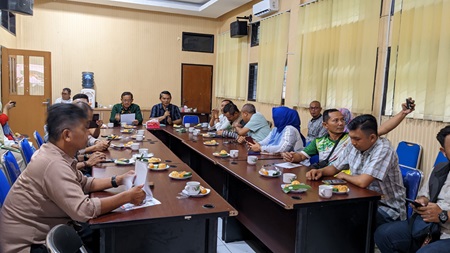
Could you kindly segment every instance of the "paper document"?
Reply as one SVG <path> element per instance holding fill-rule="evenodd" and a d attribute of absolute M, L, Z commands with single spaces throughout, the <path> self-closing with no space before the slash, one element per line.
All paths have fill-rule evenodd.
<path fill-rule="evenodd" d="M 279 163 L 274 165 L 277 167 L 279 167 L 289 169 L 295 168 L 301 166 L 301 164 L 288 162 L 284 162 L 286 163 Z"/>
<path fill-rule="evenodd" d="M 121 120 L 121 122 L 125 122 L 129 125 L 132 125 L 132 123 L 135 119 L 135 113 L 130 113 L 132 114 L 121 114 L 120 122 Z"/>

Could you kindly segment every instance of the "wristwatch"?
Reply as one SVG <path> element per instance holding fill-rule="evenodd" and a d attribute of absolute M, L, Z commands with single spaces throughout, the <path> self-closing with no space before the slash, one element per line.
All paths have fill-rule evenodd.
<path fill-rule="evenodd" d="M 442 224 L 445 224 L 443 223 L 447 222 L 448 218 L 448 214 L 446 210 L 443 210 L 439 215 L 439 219 Z"/>
<path fill-rule="evenodd" d="M 116 176 L 112 176 L 111 179 L 111 183 L 112 187 L 117 188 L 119 186 L 116 181 Z"/>

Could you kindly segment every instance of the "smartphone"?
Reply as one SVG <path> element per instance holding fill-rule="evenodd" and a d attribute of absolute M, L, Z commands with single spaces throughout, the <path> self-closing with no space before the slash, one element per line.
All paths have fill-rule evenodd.
<path fill-rule="evenodd" d="M 409 98 L 406 98 L 406 107 L 407 109 L 411 109 L 411 102 Z"/>
<path fill-rule="evenodd" d="M 96 122 L 99 120 L 99 114 L 93 114 L 93 117 L 89 124 L 89 128 L 97 128 L 98 126 Z"/>
<path fill-rule="evenodd" d="M 326 184 L 333 185 L 345 184 L 348 183 L 344 180 L 338 179 L 332 179 L 330 180 L 322 180 L 322 182 Z"/>
<path fill-rule="evenodd" d="M 255 144 L 255 143 L 252 137 L 250 136 L 246 136 L 245 138 L 246 142 L 253 144 Z"/>
<path fill-rule="evenodd" d="M 416 207 L 421 207 L 423 206 L 419 203 L 414 201 L 414 200 L 407 198 L 405 198 L 405 200 L 406 202 L 411 204 L 415 206 Z"/>
<path fill-rule="evenodd" d="M 13 106 L 14 108 L 16 105 L 16 101 L 12 101 L 10 102 Z"/>
<path fill-rule="evenodd" d="M 114 161 L 114 159 L 107 159 L 100 161 L 100 163 L 113 163 Z"/>

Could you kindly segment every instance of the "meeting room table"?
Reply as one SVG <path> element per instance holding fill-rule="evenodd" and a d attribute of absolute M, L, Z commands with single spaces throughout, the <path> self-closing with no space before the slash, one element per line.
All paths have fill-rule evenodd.
<path fill-rule="evenodd" d="M 318 189 L 323 181 L 311 181 L 306 179 L 306 173 L 310 168 L 299 164 L 289 170 L 281 168 L 281 173 L 295 173 L 299 182 L 310 185 L 311 189 L 301 193 L 283 193 L 282 188 L 283 181 L 282 175 L 277 177 L 268 177 L 260 174 L 260 168 L 275 168 L 277 164 L 284 163 L 279 154 L 257 154 L 258 160 L 253 166 L 247 162 L 248 152 L 247 145 L 239 143 L 232 139 L 220 138 L 211 138 L 207 133 L 208 129 L 201 129 L 197 135 L 169 126 L 150 131 L 163 142 L 184 162 L 189 166 L 238 211 L 238 216 L 224 218 L 222 226 L 222 239 L 227 242 L 239 240 L 244 240 L 254 237 L 265 246 L 268 252 L 358 252 L 373 252 L 374 245 L 373 236 L 377 206 L 377 202 L 382 197 L 379 193 L 357 187 L 349 183 L 347 184 L 349 191 L 343 194 L 333 194 L 331 198 L 326 199 L 319 196 Z M 227 156 L 218 156 L 217 153 L 223 150 L 229 154 L 231 150 L 238 150 L 238 156 L 234 158 Z M 208 145 L 210 140 L 215 140 L 216 145 Z"/>
<path fill-rule="evenodd" d="M 89 221 L 91 229 L 99 231 L 100 252 L 217 252 L 217 239 L 218 217 L 236 216 L 237 212 L 233 207 L 192 169 L 175 155 L 170 149 L 149 132 L 145 130 L 144 140 L 139 142 L 135 140 L 136 132 L 126 133 L 119 127 L 102 129 L 100 140 L 113 134 L 121 137 L 111 141 L 111 147 L 105 152 L 108 159 L 130 159 L 139 152 L 129 149 L 131 142 L 140 143 L 140 148 L 147 148 L 149 152 L 166 164 L 168 168 L 160 170 L 148 170 L 147 181 L 151 188 L 154 198 L 161 203 L 130 210 L 123 207 Z M 135 164 L 121 165 L 110 162 L 93 168 L 93 176 L 98 178 L 109 177 L 122 174 L 135 168 Z M 188 197 L 184 194 L 180 194 L 188 181 L 197 181 L 207 189 L 207 193 Z M 100 198 L 113 195 L 126 189 L 122 185 L 117 188 L 113 188 L 106 191 L 92 193 L 91 196 Z M 192 173 L 192 177 L 185 179 L 173 179 L 168 176 L 172 171 L 184 171 Z M 122 148 L 114 148 L 122 145 L 126 146 Z"/>

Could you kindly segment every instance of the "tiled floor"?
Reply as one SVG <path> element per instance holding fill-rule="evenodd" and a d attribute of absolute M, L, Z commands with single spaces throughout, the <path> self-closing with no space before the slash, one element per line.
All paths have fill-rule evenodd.
<path fill-rule="evenodd" d="M 219 217 L 218 226 L 218 236 L 217 249 L 217 253 L 257 253 L 244 241 L 240 241 L 228 243 L 223 242 L 220 237 L 222 229 L 222 221 Z"/>

